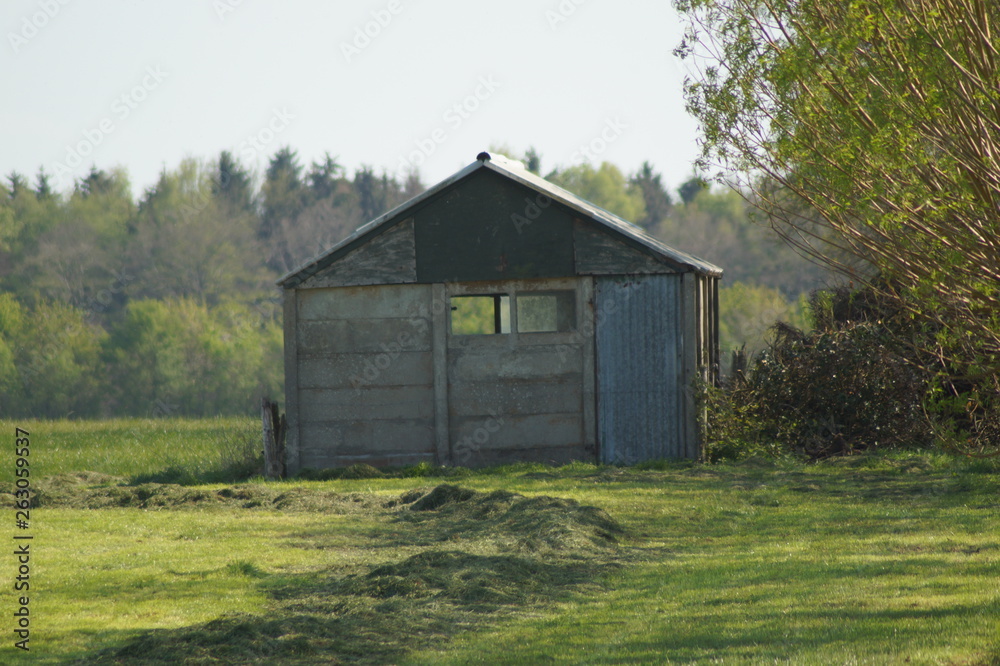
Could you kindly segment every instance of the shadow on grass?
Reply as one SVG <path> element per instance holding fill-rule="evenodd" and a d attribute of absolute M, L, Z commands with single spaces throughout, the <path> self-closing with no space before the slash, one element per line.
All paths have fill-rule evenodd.
<path fill-rule="evenodd" d="M 991 594 L 971 595 L 968 580 L 994 581 L 997 561 L 987 552 L 963 553 L 962 558 L 927 556 L 879 557 L 863 562 L 849 556 L 839 561 L 834 554 L 790 561 L 767 552 L 758 558 L 733 561 L 724 551 L 711 561 L 702 560 L 694 577 L 684 559 L 626 571 L 623 588 L 660 591 L 660 601 L 650 605 L 642 631 L 624 631 L 614 637 L 619 653 L 631 655 L 638 662 L 689 663 L 928 663 L 933 650 L 948 649 L 939 636 L 956 636 L 994 626 L 990 619 L 1000 614 L 1000 599 Z M 987 666 L 996 662 L 998 644 L 989 638 L 981 647 L 978 661 L 933 661 L 943 663 Z M 575 618 L 582 626 L 598 625 L 608 614 L 598 607 Z M 581 632 L 564 638 L 561 628 L 544 639 L 546 643 L 570 640 Z"/>

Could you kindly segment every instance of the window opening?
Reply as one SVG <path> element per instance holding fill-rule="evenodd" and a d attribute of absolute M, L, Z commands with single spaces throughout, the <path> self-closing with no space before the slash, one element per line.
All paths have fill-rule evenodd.
<path fill-rule="evenodd" d="M 517 293 L 517 316 L 518 322 L 517 329 L 519 333 L 538 332 L 555 332 L 570 331 L 575 328 L 575 291 L 565 291 L 533 292 Z"/>
<path fill-rule="evenodd" d="M 503 294 L 455 296 L 451 297 L 451 332 L 456 335 L 474 335 L 505 334 L 510 333 L 510 296 Z"/>

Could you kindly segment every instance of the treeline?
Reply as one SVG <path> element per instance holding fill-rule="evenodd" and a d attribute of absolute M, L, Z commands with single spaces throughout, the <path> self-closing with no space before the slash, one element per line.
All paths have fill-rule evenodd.
<path fill-rule="evenodd" d="M 226 151 L 213 161 L 184 160 L 176 169 L 167 171 L 135 201 L 126 171 L 93 168 L 66 193 L 55 192 L 43 169 L 33 179 L 11 172 L 0 188 L 0 416 L 211 415 L 251 411 L 260 395 L 282 396 L 281 312 L 276 279 L 351 233 L 356 227 L 424 191 L 418 173 L 402 179 L 364 167 L 349 175 L 331 155 L 305 166 L 287 146 L 272 156 L 264 173 L 257 176 Z M 551 170 L 545 177 L 633 222 L 672 245 L 725 267 L 722 328 L 724 349 L 747 342 L 758 347 L 764 331 L 776 318 L 797 321 L 800 293 L 822 282 L 823 276 L 748 220 L 747 207 L 737 193 L 711 191 L 694 177 L 671 194 L 648 163 L 628 177 L 610 163 Z M 540 157 L 531 149 L 524 157 L 529 168 L 540 171 Z"/>
<path fill-rule="evenodd" d="M 67 193 L 54 192 L 43 169 L 31 182 L 21 174 L 11 173 L 0 187 L 0 410 L 1 416 L 84 417 L 119 415 L 211 415 L 249 412 L 262 394 L 281 397 L 283 373 L 279 293 L 274 283 L 278 277 L 353 231 L 358 225 L 424 190 L 416 175 L 402 181 L 369 168 L 358 169 L 351 178 L 330 155 L 304 168 L 292 149 L 282 148 L 270 160 L 265 173 L 258 179 L 226 151 L 209 164 L 190 159 L 166 172 L 135 201 L 126 171 L 93 169 Z"/>

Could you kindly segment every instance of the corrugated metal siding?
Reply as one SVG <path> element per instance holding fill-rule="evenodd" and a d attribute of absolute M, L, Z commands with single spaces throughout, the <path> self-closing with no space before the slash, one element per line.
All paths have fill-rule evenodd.
<path fill-rule="evenodd" d="M 603 463 L 632 464 L 646 460 L 685 457 L 682 422 L 681 323 L 682 312 L 679 275 L 651 275 L 625 278 L 596 278 L 595 302 L 598 407 L 597 412 L 599 444 Z"/>

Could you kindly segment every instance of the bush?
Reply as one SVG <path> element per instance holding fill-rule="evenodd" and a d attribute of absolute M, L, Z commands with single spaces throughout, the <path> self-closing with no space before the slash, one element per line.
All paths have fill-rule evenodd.
<path fill-rule="evenodd" d="M 928 446 L 933 435 L 922 407 L 930 377 L 903 355 L 890 334 L 876 324 L 859 323 L 806 336 L 793 329 L 776 326 L 776 340 L 757 362 L 748 378 L 748 387 L 756 394 L 754 402 L 758 418 L 769 424 L 768 433 L 786 447 L 814 458 L 849 453 L 874 447 Z"/>
<path fill-rule="evenodd" d="M 814 293 L 809 303 L 816 329 L 809 335 L 779 322 L 772 329 L 775 338 L 744 374 L 736 374 L 725 387 L 706 390 L 709 444 L 706 451 L 710 460 L 795 451 L 814 459 L 875 448 L 929 446 L 935 433 L 924 409 L 934 377 L 910 343 L 913 338 L 902 335 L 907 321 L 869 293 L 840 290 Z"/>

